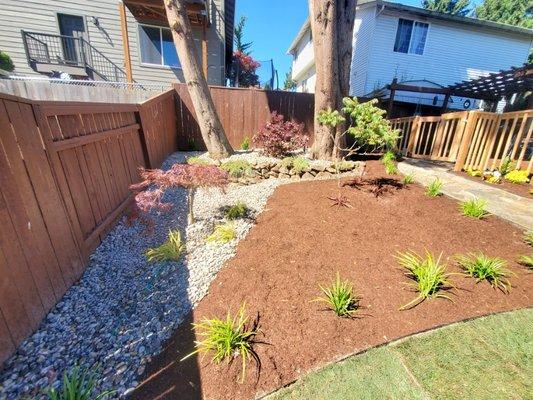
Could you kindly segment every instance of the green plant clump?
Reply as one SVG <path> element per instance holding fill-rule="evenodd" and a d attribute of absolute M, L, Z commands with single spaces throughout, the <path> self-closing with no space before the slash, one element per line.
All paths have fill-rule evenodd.
<path fill-rule="evenodd" d="M 211 165 L 214 163 L 210 160 L 202 157 L 196 156 L 191 156 L 193 157 L 188 157 L 186 161 L 188 165 Z"/>
<path fill-rule="evenodd" d="M 440 291 L 454 287 L 449 279 L 450 274 L 445 272 L 445 266 L 440 263 L 442 252 L 436 260 L 432 253 L 427 251 L 424 257 L 412 251 L 403 253 L 399 253 L 397 257 L 399 264 L 407 270 L 406 275 L 414 281 L 410 284 L 419 295 L 410 302 L 400 307 L 400 310 L 410 309 L 426 299 L 434 297 L 439 297 L 451 299 L 446 295 Z"/>
<path fill-rule="evenodd" d="M 482 171 L 468 167 L 465 172 L 470 176 L 475 177 L 481 177 L 482 175 Z"/>
<path fill-rule="evenodd" d="M 518 262 L 522 265 L 523 265 L 530 269 L 533 269 L 533 254 L 529 254 L 531 255 L 523 255 L 519 258 Z"/>
<path fill-rule="evenodd" d="M 245 137 L 242 142 L 240 148 L 242 150 L 249 150 L 251 142 L 250 138 L 249 137 Z"/>
<path fill-rule="evenodd" d="M 529 175 L 527 170 L 514 170 L 507 173 L 504 177 L 504 179 L 512 183 L 520 184 L 524 184 L 529 182 Z"/>
<path fill-rule="evenodd" d="M 430 183 L 426 189 L 426 195 L 430 196 L 431 197 L 436 197 L 442 195 L 441 188 L 442 190 L 443 184 L 440 180 L 441 179 L 436 178 L 435 180 Z"/>
<path fill-rule="evenodd" d="M 523 241 L 527 244 L 531 246 L 533 246 L 533 231 L 529 230 L 530 231 L 525 231 L 523 235 Z"/>
<path fill-rule="evenodd" d="M 335 164 L 336 169 L 337 169 L 342 172 L 347 171 L 353 170 L 356 166 L 358 164 L 354 161 L 347 160 L 343 160 Z"/>
<path fill-rule="evenodd" d="M 115 391 L 107 391 L 97 394 L 95 389 L 96 383 L 96 373 L 88 369 L 82 369 L 78 366 L 75 366 L 69 373 L 65 372 L 62 379 L 61 385 L 59 389 L 51 388 L 46 393 L 48 400 L 100 400 L 115 393 Z"/>
<path fill-rule="evenodd" d="M 231 176 L 235 178 L 239 178 L 244 176 L 248 176 L 252 174 L 252 166 L 248 161 L 244 160 L 231 160 L 221 164 L 220 168 L 225 171 Z"/>
<path fill-rule="evenodd" d="M 236 238 L 236 232 L 235 228 L 233 224 L 228 222 L 228 223 L 216 225 L 212 234 L 207 237 L 207 242 L 227 243 Z"/>
<path fill-rule="evenodd" d="M 489 215 L 489 214 L 486 210 L 487 201 L 483 199 L 470 199 L 460 203 L 460 209 L 463 215 L 479 219 L 483 219 L 485 217 Z"/>
<path fill-rule="evenodd" d="M 228 311 L 225 321 L 217 318 L 210 319 L 204 318 L 199 324 L 193 324 L 194 329 L 202 340 L 196 341 L 195 344 L 196 350 L 184 357 L 181 361 L 186 359 L 197 353 L 203 353 L 204 357 L 208 353 L 214 353 L 212 359 L 215 364 L 219 364 L 226 358 L 229 364 L 235 357 L 240 356 L 242 360 L 242 365 L 241 384 L 244 380 L 246 367 L 246 363 L 252 358 L 259 364 L 259 359 L 253 348 L 253 339 L 259 332 L 255 327 L 249 328 L 247 325 L 249 319 L 245 314 L 245 304 L 243 304 L 236 315 L 232 317 Z"/>
<path fill-rule="evenodd" d="M 406 185 L 412 184 L 414 181 L 414 174 L 409 174 L 405 176 L 404 176 L 403 180 L 403 184 Z"/>
<path fill-rule="evenodd" d="M 181 239 L 181 233 L 177 230 L 170 230 L 168 236 L 167 241 L 159 246 L 155 248 L 151 248 L 146 251 L 145 255 L 148 261 L 151 262 L 174 261 L 178 260 L 185 250 L 185 245 Z"/>
<path fill-rule="evenodd" d="M 475 278 L 479 282 L 486 279 L 493 287 L 501 290 L 506 293 L 510 292 L 511 284 L 507 278 L 512 274 L 506 267 L 506 262 L 499 258 L 491 258 L 482 253 L 475 254 L 462 255 L 457 257 L 457 261 L 460 267 L 465 270 L 466 274 Z"/>
<path fill-rule="evenodd" d="M 328 287 L 319 286 L 325 297 L 318 297 L 312 301 L 324 302 L 335 312 L 337 316 L 344 317 L 349 317 L 358 312 L 360 299 L 353 294 L 353 288 L 348 281 L 341 281 L 339 273 L 337 273 L 336 280 Z"/>
<path fill-rule="evenodd" d="M 225 217 L 230 220 L 234 220 L 246 217 L 248 215 L 249 211 L 248 207 L 243 203 L 241 202 L 237 202 L 232 206 L 228 208 L 225 212 Z"/>
<path fill-rule="evenodd" d="M 292 167 L 295 172 L 299 174 L 305 171 L 309 168 L 309 161 L 307 158 L 301 157 L 297 157 L 293 159 L 292 163 Z"/>
<path fill-rule="evenodd" d="M 501 176 L 505 176 L 506 175 L 512 171 L 514 167 L 514 163 L 513 163 L 511 158 L 509 157 L 505 157 L 502 162 L 498 170 L 500 172 Z"/>
<path fill-rule="evenodd" d="M 14 71 L 15 66 L 11 58 L 6 52 L 2 51 L 0 51 L 0 69 L 10 72 Z"/>

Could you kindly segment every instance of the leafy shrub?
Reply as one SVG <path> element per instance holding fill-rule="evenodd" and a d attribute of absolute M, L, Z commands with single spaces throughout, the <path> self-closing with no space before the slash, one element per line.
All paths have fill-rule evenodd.
<path fill-rule="evenodd" d="M 245 204 L 241 202 L 237 202 L 232 206 L 228 208 L 225 212 L 225 217 L 230 220 L 233 220 L 246 217 L 249 213 L 249 209 L 248 208 Z"/>
<path fill-rule="evenodd" d="M 10 72 L 14 71 L 15 66 L 11 58 L 6 52 L 2 51 L 0 51 L 0 69 Z"/>
<path fill-rule="evenodd" d="M 245 137 L 242 142 L 240 147 L 242 151 L 243 150 L 249 150 L 251 142 L 249 137 Z"/>
<path fill-rule="evenodd" d="M 409 251 L 404 253 L 399 253 L 397 257 L 399 264 L 407 270 L 406 275 L 414 281 L 411 285 L 415 291 L 419 293 L 417 297 L 413 300 L 400 308 L 401 311 L 415 306 L 426 299 L 434 297 L 440 297 L 448 299 L 450 297 L 440 292 L 453 287 L 452 283 L 448 279 L 451 274 L 445 272 L 445 266 L 440 263 L 442 252 L 437 259 L 430 252 L 426 251 L 425 258 L 414 252 Z"/>
<path fill-rule="evenodd" d="M 467 168 L 465 172 L 470 176 L 475 177 L 481 177 L 482 175 L 482 171 L 476 169 L 468 168 Z"/>
<path fill-rule="evenodd" d="M 227 243 L 236 238 L 236 231 L 234 225 L 231 223 L 222 224 L 216 225 L 212 234 L 208 236 L 206 240 L 209 242 Z"/>
<path fill-rule="evenodd" d="M 237 160 L 233 160 L 227 161 L 221 164 L 220 168 L 225 171 L 229 173 L 229 175 L 235 178 L 251 175 L 252 171 L 252 166 L 248 161 L 239 159 Z"/>
<path fill-rule="evenodd" d="M 337 273 L 335 281 L 328 287 L 319 286 L 325 297 L 319 297 L 313 300 L 314 301 L 326 303 L 336 314 L 337 316 L 344 317 L 350 317 L 358 311 L 360 299 L 353 294 L 353 288 L 348 281 L 341 281 L 339 273 Z"/>
<path fill-rule="evenodd" d="M 228 311 L 225 321 L 217 318 L 208 319 L 204 318 L 199 324 L 193 324 L 194 329 L 201 340 L 195 342 L 196 350 L 184 357 L 181 361 L 185 360 L 195 354 L 201 353 L 205 354 L 209 353 L 213 353 L 212 361 L 216 364 L 221 363 L 226 358 L 229 364 L 234 358 L 240 356 L 242 360 L 242 366 L 241 383 L 244 381 L 246 364 L 252 358 L 259 364 L 259 359 L 253 348 L 253 338 L 259 333 L 257 326 L 247 327 L 249 318 L 245 314 L 245 304 L 243 304 L 236 315 L 232 317 Z"/>
<path fill-rule="evenodd" d="M 426 189 L 426 195 L 430 196 L 431 197 L 436 197 L 442 195 L 441 188 L 442 190 L 443 184 L 440 180 L 441 179 L 436 178 L 435 180 L 430 183 Z"/>
<path fill-rule="evenodd" d="M 493 287 L 498 288 L 504 292 L 509 292 L 511 286 L 507 278 L 512 274 L 506 267 L 506 262 L 499 258 L 491 258 L 482 253 L 478 253 L 476 254 L 471 254 L 458 256 L 457 259 L 458 263 L 462 269 L 464 269 L 467 275 L 477 278 L 477 282 L 484 280 L 487 280 Z"/>
<path fill-rule="evenodd" d="M 464 216 L 469 216 L 475 218 L 482 219 L 490 214 L 485 210 L 488 201 L 481 199 L 470 199 L 460 203 L 460 210 Z"/>
<path fill-rule="evenodd" d="M 527 170 L 514 170 L 507 173 L 504 177 L 504 179 L 510 182 L 518 184 L 524 184 L 529 182 L 529 178 L 528 177 L 529 175 Z"/>
<path fill-rule="evenodd" d="M 524 242 L 529 245 L 532 246 L 533 246 L 533 231 L 525 231 L 523 237 Z"/>
<path fill-rule="evenodd" d="M 353 161 L 345 160 L 343 160 L 335 164 L 336 169 L 337 169 L 342 172 L 347 171 L 353 170 L 356 167 L 357 163 Z"/>
<path fill-rule="evenodd" d="M 165 212 L 171 210 L 172 204 L 162 202 L 163 195 L 166 190 L 173 187 L 181 187 L 187 189 L 188 205 L 188 223 L 194 223 L 193 202 L 196 189 L 200 187 L 216 187 L 221 188 L 227 185 L 228 181 L 228 174 L 215 166 L 180 164 L 174 164 L 169 170 L 165 171 L 160 169 L 148 170 L 140 168 L 140 172 L 141 182 L 130 186 L 130 189 L 135 192 L 135 202 L 137 209 L 146 213 L 153 209 Z"/>
<path fill-rule="evenodd" d="M 253 137 L 253 142 L 256 146 L 261 147 L 266 154 L 276 157 L 280 157 L 307 145 L 309 137 L 302 133 L 303 125 L 289 121 L 285 121 L 283 115 L 273 112 L 270 117 L 270 121 Z"/>
<path fill-rule="evenodd" d="M 518 262 L 523 265 L 529 268 L 529 269 L 533 269 L 533 254 L 529 255 L 523 255 L 519 258 Z"/>
<path fill-rule="evenodd" d="M 299 174 L 305 171 L 309 168 L 309 164 L 310 164 L 308 159 L 304 157 L 297 157 L 293 159 L 292 163 L 292 167 L 295 172 Z"/>
<path fill-rule="evenodd" d="M 414 174 L 409 174 L 405 176 L 404 176 L 403 180 L 403 184 L 406 185 L 412 184 L 414 181 Z"/>
<path fill-rule="evenodd" d="M 49 389 L 46 393 L 49 400 L 100 400 L 115 393 L 115 391 L 107 391 L 97 394 L 95 389 L 96 383 L 96 373 L 88 369 L 82 369 L 78 366 L 75 366 L 69 373 L 64 372 L 60 388 L 58 390 L 54 388 Z"/>
<path fill-rule="evenodd" d="M 174 261 L 178 260 L 185 250 L 185 246 L 181 239 L 181 234 L 179 230 L 170 230 L 168 236 L 167 241 L 159 246 L 155 248 L 151 248 L 146 251 L 145 255 L 148 261 L 151 262 Z"/>
<path fill-rule="evenodd" d="M 186 161 L 188 165 L 213 165 L 213 162 L 210 160 L 202 157 L 196 156 L 190 156 L 192 157 L 188 157 Z"/>

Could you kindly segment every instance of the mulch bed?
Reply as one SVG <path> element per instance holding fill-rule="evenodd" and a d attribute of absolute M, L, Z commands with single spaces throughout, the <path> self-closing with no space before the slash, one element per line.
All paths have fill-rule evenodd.
<path fill-rule="evenodd" d="M 454 322 L 491 313 L 533 306 L 533 274 L 514 262 L 519 255 L 531 253 L 532 249 L 523 243 L 521 230 L 494 216 L 480 221 L 459 215 L 457 201 L 445 197 L 433 198 L 425 197 L 423 188 L 414 185 L 386 190 L 378 196 L 366 187 L 344 187 L 341 192 L 348 197 L 352 208 L 332 207 L 328 196 L 338 196 L 336 181 L 297 182 L 279 187 L 269 201 L 254 227 L 238 247 L 237 254 L 220 272 L 211 285 L 210 292 L 166 345 L 164 351 L 149 364 L 137 390 L 133 394 L 133 398 L 214 399 L 249 399 L 263 395 L 291 382 L 306 373 L 345 356 L 411 334 Z M 452 277 L 458 289 L 452 297 L 454 302 L 443 299 L 428 300 L 408 311 L 397 310 L 416 296 L 402 284 L 407 282 L 394 257 L 398 251 L 412 250 L 422 253 L 426 248 L 435 253 L 443 252 L 450 271 L 460 271 L 450 258 L 459 253 L 480 251 L 507 259 L 510 267 L 516 274 L 511 280 L 513 287 L 509 295 L 493 289 L 485 281 L 476 285 L 474 279 L 458 276 Z M 260 375 L 253 363 L 249 364 L 245 381 L 240 385 L 240 358 L 231 364 L 213 365 L 207 358 L 193 358 L 183 362 L 178 360 L 192 350 L 194 337 L 189 325 L 205 316 L 224 318 L 229 309 L 235 313 L 244 301 L 250 317 L 258 316 L 261 333 L 257 339 L 266 343 L 255 346 L 261 361 Z M 311 299 L 320 295 L 318 284 L 330 284 L 338 270 L 344 279 L 352 281 L 364 307 L 359 318 L 342 320 Z M 377 161 L 370 161 L 368 178 L 386 177 Z"/>
<path fill-rule="evenodd" d="M 518 184 L 510 182 L 503 180 L 497 184 L 492 184 L 485 181 L 480 177 L 473 177 L 469 175 L 466 172 L 463 171 L 459 172 L 454 172 L 464 178 L 480 183 L 482 183 L 491 187 L 501 189 L 506 191 L 529 199 L 533 199 L 533 195 L 529 193 L 529 189 L 533 188 L 532 184 Z"/>

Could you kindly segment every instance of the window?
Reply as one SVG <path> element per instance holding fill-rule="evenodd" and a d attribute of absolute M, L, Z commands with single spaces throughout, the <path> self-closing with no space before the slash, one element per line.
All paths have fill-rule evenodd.
<path fill-rule="evenodd" d="M 399 19 L 394 48 L 394 52 L 417 54 L 421 55 L 423 54 L 428 32 L 429 24 L 411 20 L 401 19 Z"/>
<path fill-rule="evenodd" d="M 180 67 L 179 60 L 173 43 L 171 31 L 167 28 L 139 25 L 139 37 L 141 62 L 147 64 L 160 65 L 174 67 Z"/>

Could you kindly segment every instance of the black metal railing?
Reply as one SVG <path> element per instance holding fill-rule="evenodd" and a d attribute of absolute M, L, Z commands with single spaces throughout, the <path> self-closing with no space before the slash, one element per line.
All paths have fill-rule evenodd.
<path fill-rule="evenodd" d="M 97 75 L 103 80 L 119 82 L 124 82 L 127 80 L 125 71 L 118 66 L 100 51 L 82 37 L 78 37 L 41 33 L 22 31 L 23 41 L 28 59 L 29 63 L 43 63 L 47 64 L 80 67 L 88 69 L 90 73 Z"/>

